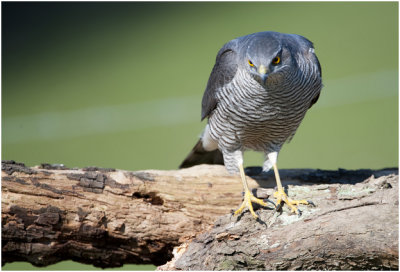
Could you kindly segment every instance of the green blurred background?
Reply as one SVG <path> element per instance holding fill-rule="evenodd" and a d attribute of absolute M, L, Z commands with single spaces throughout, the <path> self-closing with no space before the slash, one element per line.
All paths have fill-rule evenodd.
<path fill-rule="evenodd" d="M 398 163 L 398 2 L 319 2 L 185 3 L 76 3 L 30 3 L 2 2 L 2 159 L 19 161 L 31 166 L 45 162 L 62 163 L 70 167 L 99 166 L 130 170 L 149 169 L 176 169 L 195 143 L 205 124 L 200 122 L 201 98 L 218 51 L 224 43 L 236 37 L 260 31 L 271 30 L 302 35 L 313 41 L 322 66 L 324 87 L 319 101 L 308 113 L 292 142 L 284 146 L 279 157 L 279 168 L 313 168 L 338 169 L 397 167 Z M 245 166 L 262 165 L 262 154 L 248 152 L 245 156 Z M 64 261 L 50 269 L 87 269 L 91 267 Z M 30 265 L 22 263 L 6 264 L 2 269 L 34 269 Z M 124 269 L 154 269 L 154 266 L 138 267 L 127 264 Z"/>

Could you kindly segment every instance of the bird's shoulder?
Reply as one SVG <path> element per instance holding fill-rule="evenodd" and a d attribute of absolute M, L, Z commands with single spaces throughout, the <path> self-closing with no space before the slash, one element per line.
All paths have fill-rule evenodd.
<path fill-rule="evenodd" d="M 201 120 L 209 116 L 216 107 L 218 103 L 216 96 L 217 93 L 220 88 L 231 82 L 235 75 L 238 68 L 238 39 L 234 39 L 224 45 L 219 51 L 217 55 L 215 63 L 211 73 L 203 96 L 202 103 L 202 109 Z"/>

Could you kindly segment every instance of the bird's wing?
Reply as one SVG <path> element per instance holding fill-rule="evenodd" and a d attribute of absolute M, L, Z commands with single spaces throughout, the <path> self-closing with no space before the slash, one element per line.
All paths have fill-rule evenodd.
<path fill-rule="evenodd" d="M 320 94 L 320 92 L 317 93 L 317 94 L 312 100 L 309 107 L 310 108 L 318 101 Z"/>
<path fill-rule="evenodd" d="M 238 54 L 236 49 L 237 45 L 237 40 L 232 40 L 223 46 L 218 53 L 216 58 L 216 62 L 214 66 L 208 81 L 206 89 L 203 96 L 202 103 L 202 107 L 201 120 L 209 116 L 216 107 L 218 102 L 216 96 L 216 94 L 220 88 L 232 81 L 236 73 L 238 67 L 237 54 Z"/>
<path fill-rule="evenodd" d="M 314 57 L 314 61 L 318 70 L 319 76 L 320 77 L 322 77 L 322 71 L 320 63 L 317 57 L 316 56 L 315 54 Z M 309 108 L 310 108 L 318 101 L 320 94 L 321 88 L 318 93 L 315 95 L 310 104 Z M 322 89 L 322 86 L 321 87 Z"/>

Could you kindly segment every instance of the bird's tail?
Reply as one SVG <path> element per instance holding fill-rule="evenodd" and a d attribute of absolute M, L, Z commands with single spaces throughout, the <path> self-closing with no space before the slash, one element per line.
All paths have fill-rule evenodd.
<path fill-rule="evenodd" d="M 206 151 L 203 147 L 202 139 L 200 138 L 199 140 L 188 155 L 184 160 L 179 167 L 180 168 L 186 168 L 197 165 L 202 164 L 217 164 L 224 165 L 223 156 L 221 151 L 217 149 L 212 151 Z"/>

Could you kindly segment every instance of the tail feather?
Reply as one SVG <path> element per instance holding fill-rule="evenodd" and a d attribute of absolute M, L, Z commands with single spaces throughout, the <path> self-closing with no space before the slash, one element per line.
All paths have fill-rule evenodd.
<path fill-rule="evenodd" d="M 202 139 L 199 139 L 199 140 L 185 159 L 178 168 L 186 168 L 197 165 L 202 164 L 217 164 L 224 165 L 223 156 L 221 151 L 217 149 L 212 151 L 207 151 L 203 148 Z"/>

